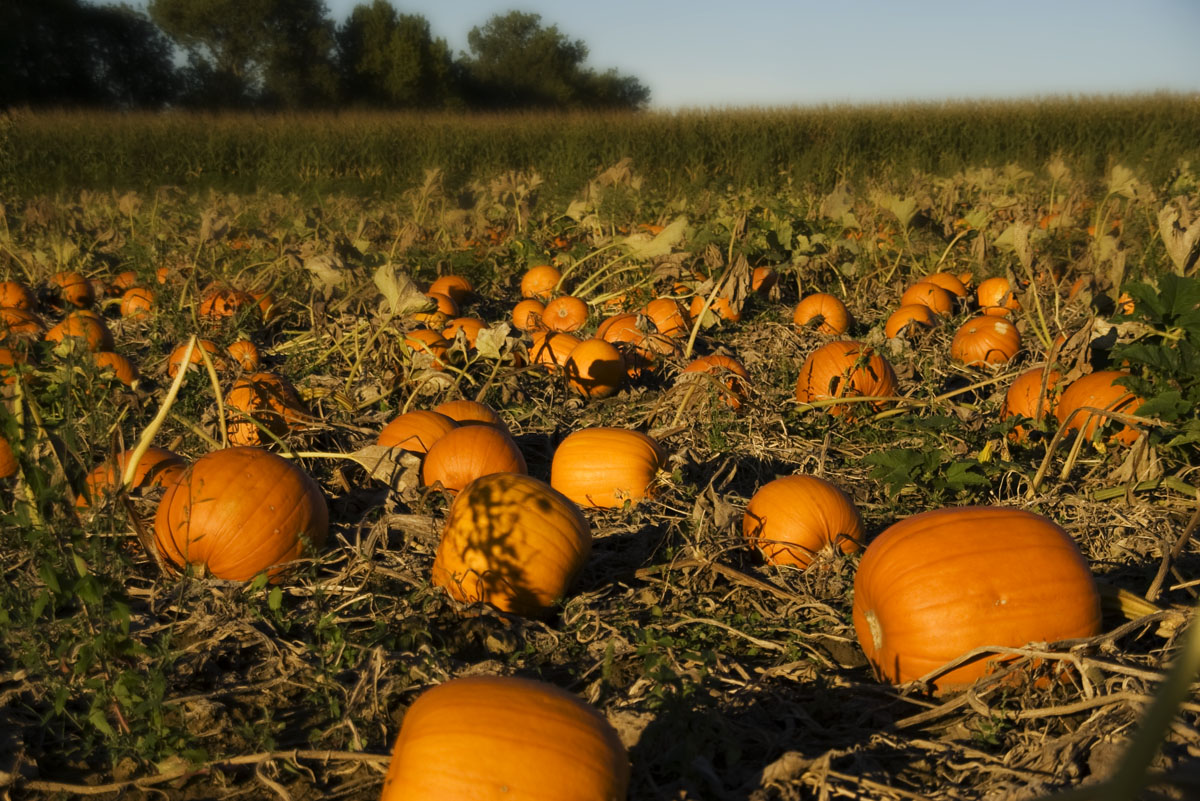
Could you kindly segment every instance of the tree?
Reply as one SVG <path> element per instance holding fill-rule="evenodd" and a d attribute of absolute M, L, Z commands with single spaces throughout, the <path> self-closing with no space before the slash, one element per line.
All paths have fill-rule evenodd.
<path fill-rule="evenodd" d="M 582 40 L 571 40 L 559 31 L 557 26 L 543 27 L 538 14 L 513 11 L 506 14 L 493 16 L 484 26 L 473 28 L 468 35 L 468 43 L 473 56 L 466 65 L 472 86 L 473 100 L 482 105 L 500 107 L 581 108 L 614 107 L 637 108 L 648 102 L 649 90 L 634 78 L 620 76 L 614 71 L 599 75 L 583 66 L 589 51 Z"/>
<path fill-rule="evenodd" d="M 454 101 L 453 62 L 446 41 L 432 38 L 428 21 L 419 15 L 401 15 L 387 0 L 376 0 L 370 5 L 357 5 L 337 33 L 343 99 L 351 103 L 398 108 L 427 108 L 447 105 Z"/>
<path fill-rule="evenodd" d="M 322 0 L 151 0 L 149 11 L 152 19 L 188 54 L 190 86 L 193 101 L 206 105 L 231 106 L 262 104 L 295 108 L 332 103 L 336 96 L 336 72 L 333 61 L 334 40 L 333 27 Z"/>

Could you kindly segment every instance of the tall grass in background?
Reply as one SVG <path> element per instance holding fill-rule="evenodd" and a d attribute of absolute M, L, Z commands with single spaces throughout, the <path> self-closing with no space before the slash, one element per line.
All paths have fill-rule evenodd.
<path fill-rule="evenodd" d="M 165 185 L 233 190 L 328 191 L 386 195 L 417 184 L 428 167 L 442 168 L 451 186 L 511 169 L 534 169 L 542 175 L 551 194 L 572 194 L 602 167 L 630 156 L 637 171 L 663 190 L 731 184 L 766 188 L 790 181 L 826 187 L 842 176 L 905 174 L 915 170 L 947 175 L 965 167 L 1018 163 L 1034 169 L 1059 152 L 1080 175 L 1098 177 L 1115 161 L 1134 168 L 1153 183 L 1165 179 L 1181 159 L 1200 160 L 1200 98 L 1194 95 L 1156 94 L 1127 97 L 970 102 L 605 114 L 598 115 L 533 113 L 497 115 L 406 114 L 359 112 L 282 115 L 184 113 L 12 112 L 0 129 L 0 191 L 18 196 L 95 189 L 145 189 Z"/>

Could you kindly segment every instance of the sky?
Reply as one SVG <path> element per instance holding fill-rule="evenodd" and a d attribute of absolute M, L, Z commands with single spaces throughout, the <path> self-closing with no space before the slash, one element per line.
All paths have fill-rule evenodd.
<path fill-rule="evenodd" d="M 467 32 L 496 14 L 517 10 L 541 14 L 543 25 L 555 25 L 567 37 L 584 41 L 589 49 L 588 67 L 634 75 L 651 90 L 651 108 L 667 109 L 777 106 L 1117 94 L 1162 90 L 1200 93 L 1200 0 L 790 0 L 403 0 L 392 0 L 399 11 L 425 16 L 435 37 L 445 38 L 455 53 L 467 51 Z M 360 0 L 326 0 L 332 16 L 341 21 Z"/>

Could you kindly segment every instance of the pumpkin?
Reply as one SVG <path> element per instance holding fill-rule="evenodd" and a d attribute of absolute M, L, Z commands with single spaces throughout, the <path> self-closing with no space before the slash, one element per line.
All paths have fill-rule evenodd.
<path fill-rule="evenodd" d="M 911 304 L 901 306 L 886 320 L 884 332 L 886 337 L 891 338 L 899 337 L 903 334 L 909 334 L 923 327 L 928 329 L 934 327 L 940 318 L 929 306 L 922 304 Z"/>
<path fill-rule="evenodd" d="M 99 317 L 76 312 L 69 315 L 46 332 L 44 337 L 46 341 L 61 343 L 65 340 L 71 339 L 79 341 L 90 351 L 112 351 L 115 345 L 111 332 Z"/>
<path fill-rule="evenodd" d="M 1053 414 L 1056 406 L 1055 390 L 1062 377 L 1060 371 L 1039 366 L 1021 373 L 1012 383 L 1006 392 L 1000 415 L 1002 420 L 1012 417 L 1026 418 L 1039 425 L 1046 414 Z M 1008 437 L 1015 442 L 1020 442 L 1026 439 L 1028 431 L 1024 425 L 1015 425 Z M 1043 392 L 1043 380 L 1045 385 Z"/>
<path fill-rule="evenodd" d="M 741 309 L 735 309 L 729 297 L 722 295 L 717 295 L 708 310 L 720 319 L 736 323 L 742 319 Z M 697 294 L 691 301 L 689 312 L 692 319 L 699 317 L 704 304 L 705 298 Z"/>
<path fill-rule="evenodd" d="M 543 328 L 542 315 L 546 307 L 541 301 L 534 299 L 525 299 L 516 304 L 512 313 L 512 319 L 514 327 L 522 331 L 535 331 Z"/>
<path fill-rule="evenodd" d="M 907 518 L 889 527 L 868 546 L 857 570 L 852 614 L 857 637 L 878 678 L 895 684 L 911 681 L 972 650 L 986 646 L 1020 647 L 1027 644 L 1093 636 L 1101 630 L 1100 598 L 1088 564 L 1069 535 L 1049 519 L 1025 510 L 995 507 L 937 509 Z M 970 683 L 989 672 L 987 658 L 954 669 L 934 682 L 939 691 Z"/>
<path fill-rule="evenodd" d="M 377 439 L 377 444 L 386 447 L 397 447 L 415 454 L 425 454 L 441 437 L 458 426 L 455 421 L 446 415 L 435 411 L 415 410 L 398 415 L 384 427 Z"/>
<path fill-rule="evenodd" d="M 561 274 L 558 269 L 550 265 L 537 265 L 526 271 L 521 280 L 520 289 L 522 298 L 531 299 L 550 300 L 561 279 Z"/>
<path fill-rule="evenodd" d="M 858 397 L 891 397 L 897 393 L 897 380 L 892 366 L 871 347 L 854 341 L 843 340 L 829 343 L 812 352 L 802 365 L 795 391 L 796 400 L 806 403 L 830 399 Z M 835 404 L 827 408 L 834 416 L 853 415 L 852 404 Z M 880 410 L 887 401 L 874 401 L 871 406 Z"/>
<path fill-rule="evenodd" d="M 665 461 L 665 455 L 657 442 L 645 434 L 634 430 L 605 427 L 580 429 L 565 437 L 555 450 L 551 466 L 550 485 L 580 506 L 598 508 L 622 508 L 627 501 L 635 505 L 653 493 L 653 484 L 660 467 Z"/>
<path fill-rule="evenodd" d="M 194 369 L 193 365 L 204 365 L 204 360 L 201 350 L 206 351 L 216 370 L 223 371 L 227 368 L 227 364 L 222 355 L 219 347 L 212 340 L 198 339 L 190 357 L 189 370 Z M 187 343 L 182 343 L 175 348 L 168 358 L 167 367 L 168 376 L 173 378 L 183 365 L 183 360 L 187 347 Z"/>
<path fill-rule="evenodd" d="M 50 279 L 50 283 L 63 303 L 80 308 L 90 307 L 95 302 L 95 293 L 91 282 L 81 274 L 75 271 L 64 271 L 54 274 Z"/>
<path fill-rule="evenodd" d="M 433 409 L 434 412 L 444 415 L 460 425 L 468 425 L 477 424 L 488 425 L 506 432 L 509 430 L 498 414 L 493 408 L 484 403 L 463 399 L 443 402 Z"/>
<path fill-rule="evenodd" d="M 582 342 L 572 349 L 564 365 L 564 369 L 570 386 L 585 398 L 596 399 L 608 397 L 616 393 L 626 381 L 626 366 L 621 353 L 615 346 L 602 339 L 592 338 Z"/>
<path fill-rule="evenodd" d="M 243 376 L 236 381 L 224 400 L 231 413 L 227 422 L 228 441 L 235 445 L 254 445 L 271 441 L 271 436 L 263 432 L 263 428 L 275 437 L 283 438 L 289 430 L 302 426 L 309 415 L 292 385 L 279 375 L 271 372 L 257 372 Z"/>
<path fill-rule="evenodd" d="M 551 684 L 523 678 L 478 675 L 452 679 L 422 693 L 405 713 L 379 801 L 449 801 L 461 799 L 555 799 L 559 801 L 625 801 L 630 773 L 628 754 L 614 729 L 598 711 L 577 697 Z"/>
<path fill-rule="evenodd" d="M 677 337 L 687 333 L 689 329 L 690 323 L 686 313 L 675 298 L 663 297 L 652 300 L 644 307 L 643 312 L 659 333 L 669 336 Z"/>
<path fill-rule="evenodd" d="M 139 278 L 138 275 L 134 270 L 126 270 L 115 275 L 110 283 L 111 294 L 116 295 L 121 295 L 126 291 L 138 285 Z"/>
<path fill-rule="evenodd" d="M 830 335 L 838 335 L 846 332 L 853 323 L 852 317 L 844 303 L 836 297 L 827 293 L 814 293 L 801 300 L 793 311 L 793 323 L 799 330 L 813 325 L 819 332 Z"/>
<path fill-rule="evenodd" d="M 36 300 L 32 291 L 21 282 L 8 280 L 0 282 L 0 308 L 11 308 L 32 311 L 36 305 Z"/>
<path fill-rule="evenodd" d="M 1002 276 L 985 279 L 976 289 L 978 304 L 985 315 L 994 316 L 1008 316 L 1012 311 L 1020 310 L 1020 303 L 1016 298 L 1012 287 L 1008 279 Z"/>
<path fill-rule="evenodd" d="M 661 360 L 660 356 L 678 354 L 681 347 L 679 341 L 673 337 L 658 333 L 647 334 L 637 326 L 637 314 L 619 314 L 607 319 L 597 330 L 597 336 L 617 346 L 623 357 L 629 378 L 636 379 L 655 372 Z"/>
<path fill-rule="evenodd" d="M 6 479 L 15 475 L 19 472 L 20 468 L 19 464 L 8 440 L 4 437 L 0 435 L 0 479 Z"/>
<path fill-rule="evenodd" d="M 111 351 L 98 351 L 93 354 L 96 365 L 101 374 L 110 371 L 123 385 L 132 386 L 140 377 L 138 369 L 129 359 L 122 355 Z"/>
<path fill-rule="evenodd" d="M 620 342 L 631 342 L 642 337 L 645 333 L 638 325 L 638 315 L 631 313 L 618 313 L 607 318 L 601 322 L 596 331 L 596 336 L 614 344 Z"/>
<path fill-rule="evenodd" d="M 27 358 L 24 352 L 20 350 L 15 351 L 6 347 L 0 347 L 0 379 L 2 379 L 4 384 L 11 385 L 17 381 L 18 366 L 26 364 Z"/>
<path fill-rule="evenodd" d="M 428 291 L 430 295 L 439 294 L 448 296 L 460 307 L 468 304 L 474 298 L 474 287 L 470 280 L 460 275 L 445 275 L 436 279 L 430 286 Z"/>
<path fill-rule="evenodd" d="M 167 486 L 177 480 L 187 467 L 184 459 L 172 451 L 151 445 L 143 454 L 134 473 L 130 492 L 160 486 Z M 135 451 L 131 449 L 119 454 L 115 463 L 110 459 L 95 467 L 85 478 L 84 490 L 76 497 L 76 507 L 84 508 L 115 494 L 120 488 L 128 461 Z"/>
<path fill-rule="evenodd" d="M 0 332 L 5 340 L 10 337 L 32 339 L 40 339 L 45 335 L 46 329 L 40 318 L 31 311 L 18 308 L 0 308 Z"/>
<path fill-rule="evenodd" d="M 1115 381 L 1129 376 L 1128 372 L 1112 370 L 1094 372 L 1076 379 L 1065 388 L 1060 397 L 1055 412 L 1059 424 L 1077 432 L 1088 440 L 1093 439 L 1098 430 L 1115 422 L 1111 418 L 1081 410 L 1085 407 L 1135 415 L 1143 401 L 1130 390 Z M 1139 436 L 1138 429 L 1123 425 L 1111 439 L 1126 446 L 1132 444 Z"/>
<path fill-rule="evenodd" d="M 760 487 L 749 501 L 743 520 L 743 533 L 753 546 L 759 549 L 768 563 L 806 568 L 812 561 L 815 554 L 828 548 L 840 549 L 845 554 L 859 551 L 864 538 L 862 521 L 857 508 L 841 489 L 824 479 L 807 475 L 793 475 L 778 478 Z"/>
<path fill-rule="evenodd" d="M 242 339 L 231 343 L 227 349 L 227 353 L 235 363 L 239 364 L 242 369 L 248 371 L 258 370 L 261 362 L 259 350 L 254 343 L 248 340 Z"/>
<path fill-rule="evenodd" d="M 491 426 L 457 426 L 439 438 L 428 450 L 422 468 L 422 483 L 426 486 L 441 485 L 443 489 L 455 493 L 477 478 L 494 473 L 504 472 L 526 474 L 527 470 L 525 459 L 516 444 L 507 432 Z"/>
<path fill-rule="evenodd" d="M 431 300 L 437 305 L 433 308 L 425 311 L 414 312 L 411 316 L 414 321 L 421 322 L 427 327 L 441 330 L 452 318 L 459 316 L 459 307 L 450 296 L 438 293 L 426 295 Z"/>
<path fill-rule="evenodd" d="M 445 366 L 445 358 L 451 344 L 438 332 L 428 328 L 418 328 L 410 331 L 405 335 L 404 344 L 415 354 L 421 354 L 428 355 L 432 360 L 429 366 L 437 370 L 442 370 Z"/>
<path fill-rule="evenodd" d="M 483 601 L 500 610 L 528 617 L 545 617 L 566 594 L 590 554 L 592 543 L 588 524 L 576 504 L 541 480 L 518 473 L 493 473 L 474 480 L 460 491 L 449 508 L 432 569 L 432 584 L 445 588 L 453 598 L 467 603 Z"/>
<path fill-rule="evenodd" d="M 168 485 L 155 517 L 155 541 L 162 558 L 177 566 L 199 565 L 216 578 L 244 582 L 265 571 L 276 580 L 288 564 L 322 545 L 328 533 L 328 512 L 326 501 L 317 483 L 293 461 L 256 447 L 234 447 L 210 453 L 194 461 L 174 483 Z"/>
<path fill-rule="evenodd" d="M 740 408 L 747 395 L 750 376 L 744 365 L 735 358 L 720 354 L 713 354 L 696 358 L 685 367 L 680 376 L 680 380 L 693 379 L 699 375 L 708 374 L 714 375 L 727 390 L 723 395 L 728 406 L 735 410 Z"/>
<path fill-rule="evenodd" d="M 207 288 L 200 302 L 199 311 L 200 317 L 210 320 L 217 320 L 234 316 L 244 307 L 255 304 L 255 298 L 248 293 L 223 286 L 214 285 Z"/>
<path fill-rule="evenodd" d="M 564 367 L 573 349 L 580 344 L 581 340 L 577 337 L 569 333 L 553 332 L 538 332 L 533 335 L 531 355 L 533 362 L 555 369 Z"/>
<path fill-rule="evenodd" d="M 755 292 L 762 294 L 766 294 L 777 284 L 779 276 L 777 272 L 772 267 L 763 265 L 754 269 L 751 278 L 751 289 Z"/>
<path fill-rule="evenodd" d="M 263 322 L 267 322 L 274 318 L 277 312 L 275 298 L 272 293 L 264 291 L 251 291 L 248 294 L 259 310 Z"/>
<path fill-rule="evenodd" d="M 946 272 L 939 272 L 927 276 L 920 281 L 930 283 L 942 288 L 958 298 L 964 298 L 968 295 L 968 290 L 965 284 L 959 277 L 952 273 Z"/>
<path fill-rule="evenodd" d="M 912 305 L 925 305 L 938 315 L 946 315 L 952 313 L 955 307 L 955 297 L 951 292 L 936 284 L 925 281 L 921 281 L 913 284 L 902 294 L 899 302 L 899 306 Z"/>
<path fill-rule="evenodd" d="M 588 305 L 581 299 L 570 295 L 558 297 L 546 304 L 542 314 L 542 323 L 549 331 L 564 332 L 571 332 L 579 330 L 586 325 L 588 317 Z"/>
<path fill-rule="evenodd" d="M 121 298 L 120 309 L 120 316 L 131 319 L 143 319 L 149 316 L 154 304 L 155 298 L 154 294 L 151 290 L 141 287 L 133 287 L 124 291 Z"/>
<path fill-rule="evenodd" d="M 957 331 L 951 343 L 950 354 L 953 359 L 969 367 L 996 366 L 1005 364 L 1015 357 L 1021 346 L 1021 337 L 1015 326 L 1006 320 L 998 317 L 984 315 L 967 321 Z"/>
<path fill-rule="evenodd" d="M 459 317 L 451 320 L 443 330 L 441 335 L 448 341 L 453 342 L 456 338 L 459 331 L 463 332 L 468 348 L 474 349 L 478 332 L 488 327 L 483 320 L 472 317 Z"/>

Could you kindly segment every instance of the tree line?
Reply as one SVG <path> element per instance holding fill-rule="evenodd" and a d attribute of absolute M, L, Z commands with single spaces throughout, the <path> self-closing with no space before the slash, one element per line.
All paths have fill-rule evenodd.
<path fill-rule="evenodd" d="M 637 78 L 609 70 L 601 73 L 585 65 L 589 50 L 582 40 L 573 40 L 535 14 L 513 11 L 495 16 L 468 32 L 469 52 L 455 55 L 421 15 L 402 13 L 385 0 L 359 4 L 340 24 L 331 18 L 323 0 L 151 0 L 146 14 L 125 5 L 95 5 L 79 0 L 3 0 L 0 4 L 0 108 L 81 106 L 128 109 L 165 108 L 290 110 L 352 108 L 445 110 L 562 109 L 634 109 L 646 106 L 650 92 Z"/>

